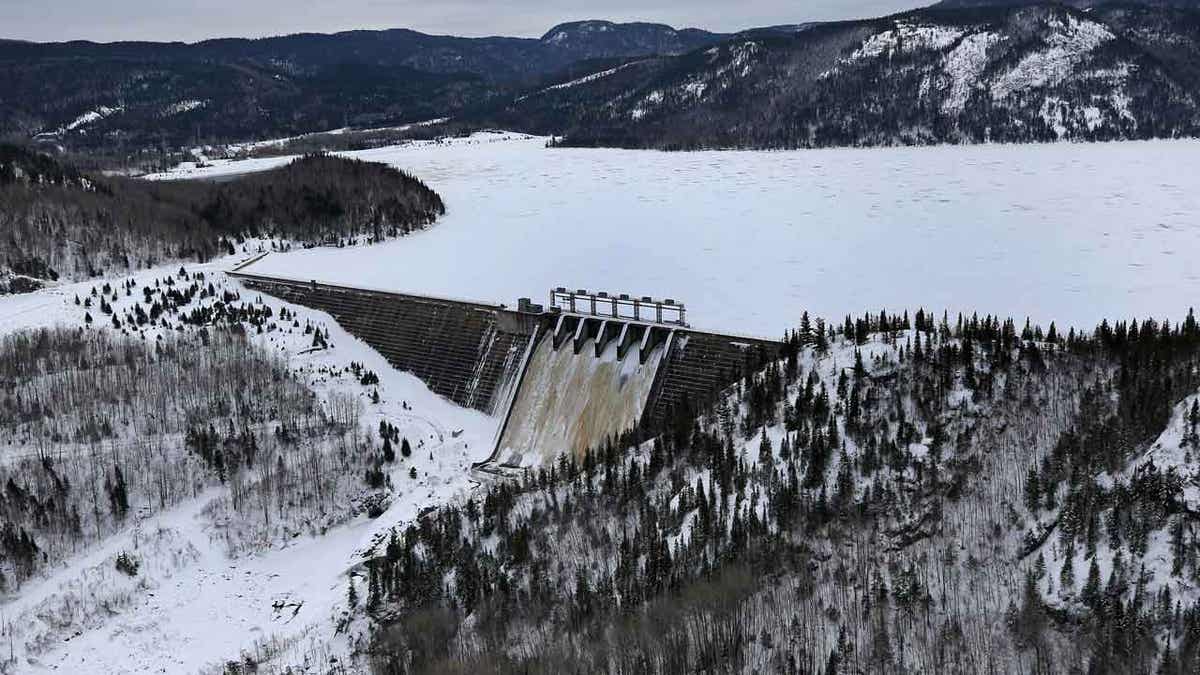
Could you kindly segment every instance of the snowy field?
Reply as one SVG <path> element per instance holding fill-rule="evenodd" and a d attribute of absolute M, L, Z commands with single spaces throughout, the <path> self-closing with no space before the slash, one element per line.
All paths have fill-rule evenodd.
<path fill-rule="evenodd" d="M 510 303 L 523 295 L 540 299 L 556 285 L 677 298 L 688 303 L 690 322 L 699 327 L 771 336 L 795 325 L 802 310 L 838 321 L 847 313 L 917 307 L 998 313 L 1090 328 L 1102 318 L 1142 316 L 1181 319 L 1200 296 L 1200 189 L 1200 141 L 1181 141 L 762 152 L 668 153 L 624 150 L 544 149 L 545 140 L 508 134 L 478 134 L 470 139 L 436 143 L 425 142 L 346 154 L 398 166 L 421 177 L 445 198 L 449 214 L 429 231 L 374 247 L 302 251 L 267 257 L 251 272 Z M 214 176 L 268 168 L 289 160 L 272 158 L 179 169 L 170 177 Z"/>

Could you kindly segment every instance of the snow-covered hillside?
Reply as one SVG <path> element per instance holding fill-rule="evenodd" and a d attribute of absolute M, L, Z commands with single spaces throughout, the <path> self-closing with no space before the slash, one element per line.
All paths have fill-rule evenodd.
<path fill-rule="evenodd" d="M 504 672 L 618 672 L 845 673 L 1190 672 L 1196 665 L 1200 545 L 1194 526 L 1194 470 L 1185 468 L 1200 441 L 1200 328 L 1192 315 L 1180 323 L 1104 324 L 1089 338 L 987 317 L 940 318 L 919 311 L 915 316 L 864 316 L 830 332 L 805 325 L 790 335 L 782 358 L 736 384 L 695 419 L 680 418 L 652 438 L 633 434 L 545 467 L 519 484 L 496 484 L 477 503 L 437 510 L 426 527 L 400 530 L 369 564 L 374 584 L 366 611 L 379 626 L 372 646 L 381 671 L 411 658 L 420 673 L 454 667 Z M 407 629 L 412 621 L 455 639 L 447 645 Z"/>
<path fill-rule="evenodd" d="M 1200 124 L 1200 103 L 1194 71 L 1197 40 L 1192 13 L 1108 3 L 1083 11 L 1058 4 L 1000 3 L 958 8 L 930 7 L 879 18 L 821 24 L 790 33 L 750 32 L 684 56 L 651 58 L 618 71 L 595 66 L 596 79 L 577 78 L 572 86 L 519 98 L 492 115 L 490 124 L 563 136 L 562 144 L 580 147 L 637 147 L 663 149 L 845 147 L 963 143 L 1077 141 L 1194 137 Z"/>
<path fill-rule="evenodd" d="M 14 659 L 0 664 L 0 672 L 132 673 L 137 672 L 221 672 L 228 661 L 256 664 L 265 669 L 299 665 L 302 672 L 320 672 L 345 661 L 363 628 L 346 615 L 348 584 L 362 584 L 355 566 L 389 526 L 412 521 L 422 509 L 460 499 L 474 488 L 469 466 L 488 455 L 496 420 L 434 396 L 416 377 L 395 371 L 374 351 L 339 328 L 327 315 L 248 292 L 222 273 L 243 256 L 188 267 L 184 278 L 177 267 L 153 269 L 108 283 L 119 290 L 110 296 L 92 294 L 107 281 L 63 285 L 28 294 L 0 298 L 0 338 L 53 325 L 82 329 L 91 315 L 90 331 L 104 331 L 152 347 L 181 334 L 195 336 L 201 329 L 182 320 L 183 314 L 214 309 L 225 293 L 240 294 L 240 302 L 255 312 L 269 307 L 274 318 L 258 330 L 247 324 L 250 342 L 280 357 L 299 382 L 315 391 L 325 415 L 350 415 L 361 427 L 340 440 L 316 441 L 316 449 L 345 464 L 346 445 L 379 449 L 378 428 L 385 422 L 412 447 L 412 457 L 398 457 L 384 466 L 383 513 L 368 517 L 365 504 L 374 503 L 356 470 L 328 478 L 335 497 L 318 513 L 292 509 L 263 523 L 231 506 L 230 491 L 201 469 L 178 436 L 150 437 L 140 423 L 92 445 L 39 445 L 42 453 L 61 457 L 64 451 L 115 457 L 150 442 L 194 482 L 196 493 L 160 505 L 158 496 L 140 489 L 151 475 L 130 475 L 129 518 L 98 538 L 85 534 L 81 547 L 52 548 L 44 538 L 39 543 L 51 556 L 47 565 L 17 587 L 11 583 L 2 602 L 4 643 L 12 645 Z M 166 291 L 169 278 L 182 289 L 200 277 L 200 288 L 211 283 L 217 295 L 197 298 L 163 316 L 164 324 L 131 321 L 145 288 Z M 14 468 L 34 451 L 15 435 L 0 442 L 0 470 L 26 484 Z M 123 552 L 138 562 L 135 575 L 123 574 L 114 563 Z M 270 475 L 247 471 L 239 480 L 251 487 Z M 364 372 L 379 378 L 368 386 L 360 382 Z M 309 325 L 326 337 L 318 347 Z M 263 433 L 282 423 L 272 420 Z"/>
<path fill-rule="evenodd" d="M 1200 600 L 1195 574 L 1195 516 L 1200 497 L 1197 463 L 1200 459 L 1200 415 L 1196 408 L 1199 393 L 1188 396 L 1173 407 L 1166 427 L 1157 438 L 1118 469 L 1096 475 L 1093 490 L 1099 490 L 1100 512 L 1093 523 L 1081 522 L 1081 512 L 1074 508 L 1077 495 L 1071 495 L 1062 509 L 1034 509 L 1038 518 L 1034 530 L 1052 534 L 1043 544 L 1027 552 L 1027 565 L 1036 577 L 1040 593 L 1050 606 L 1079 611 L 1097 603 L 1104 594 L 1136 592 L 1140 605 L 1149 606 L 1166 601 L 1170 612 L 1175 602 L 1188 607 Z M 1136 530 L 1132 541 L 1125 541 L 1122 534 L 1128 511 L 1156 513 L 1160 521 Z M 1078 546 L 1073 536 L 1065 533 L 1087 531 L 1088 546 Z M 1152 506 L 1140 502 L 1162 500 Z M 1101 524 L 1104 532 L 1092 532 Z"/>
<path fill-rule="evenodd" d="M 1053 663 L 1094 663 L 1093 642 L 1076 640 L 1070 626 L 1097 616 L 1099 577 L 1108 603 L 1140 621 L 1120 657 L 1142 666 L 1186 632 L 1167 599 L 1194 606 L 1200 558 L 1188 515 L 1195 501 L 1196 322 L 1109 324 L 1092 333 L 1100 319 L 1152 315 L 1180 319 L 1200 288 L 1190 255 L 1200 234 L 1189 218 L 1200 209 L 1189 171 L 1200 149 L 1196 142 L 698 154 L 547 149 L 542 138 L 498 133 L 351 153 L 413 171 L 445 196 L 448 214 L 438 227 L 392 243 L 272 253 L 248 269 L 290 277 L 507 302 L 563 284 L 680 298 L 698 326 L 777 336 L 796 327 L 803 310 L 827 316 L 926 305 L 966 311 L 965 321 L 870 316 L 836 331 L 806 330 L 789 338 L 792 352 L 654 440 L 598 449 L 579 465 L 565 460 L 519 482 L 493 481 L 470 471 L 490 451 L 498 421 L 445 402 L 317 312 L 247 291 L 222 271 L 259 251 L 250 243 L 239 257 L 0 297 L 0 338 L 51 325 L 67 326 L 54 340 L 105 332 L 122 341 L 124 359 L 85 358 L 65 376 L 33 358 L 0 404 L 11 430 L 0 442 L 1 502 L 13 521 L 0 540 L 7 587 L 0 638 L 12 644 L 11 672 L 219 672 L 230 659 L 269 669 L 360 670 L 371 660 L 459 656 L 462 665 L 524 658 L 547 646 L 636 673 L 672 657 L 690 671 L 723 657 L 743 671 L 797 672 L 834 661 L 863 669 L 975 672 L 999 654 L 1006 669 L 1037 670 L 1048 653 Z M 256 372 L 316 396 L 301 443 L 291 441 L 288 407 L 257 413 L 237 431 L 230 420 L 272 398 L 258 383 L 259 402 L 201 396 L 191 376 L 215 377 L 214 360 L 145 382 L 147 389 L 174 386 L 175 397 L 78 396 L 92 376 L 193 348 L 200 359 L 227 329 L 281 361 L 256 360 Z M 235 474 L 193 438 L 206 420 L 180 419 L 174 402 L 212 413 L 229 453 L 253 438 L 293 476 L 291 498 L 274 498 L 270 460 Z M 289 160 L 279 158 L 182 167 L 170 177 L 211 177 L 260 170 Z M 1018 337 L 1013 323 L 970 315 L 978 307 L 1058 327 Z M 728 629 L 729 651 L 717 658 L 691 640 Z M 606 611 L 642 607 L 631 628 L 606 630 Z M 605 399 L 624 404 L 617 385 L 637 380 L 615 371 Z M 102 421 L 80 416 L 94 404 L 117 411 Z M 679 589 L 688 605 L 680 612 L 666 592 Z"/>

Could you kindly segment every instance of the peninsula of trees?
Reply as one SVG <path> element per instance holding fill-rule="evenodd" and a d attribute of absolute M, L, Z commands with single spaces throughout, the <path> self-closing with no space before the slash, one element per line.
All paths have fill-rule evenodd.
<path fill-rule="evenodd" d="M 222 182 L 153 182 L 88 174 L 46 155 L 18 146 L 0 146 L 0 238 L 5 244 L 0 260 L 0 293 L 33 289 L 45 281 L 74 280 L 124 273 L 173 261 L 204 261 L 233 250 L 248 237 L 277 240 L 282 245 L 313 245 L 379 241 L 428 227 L 446 210 L 440 196 L 416 178 L 389 166 L 321 154 L 306 155 L 282 167 Z"/>

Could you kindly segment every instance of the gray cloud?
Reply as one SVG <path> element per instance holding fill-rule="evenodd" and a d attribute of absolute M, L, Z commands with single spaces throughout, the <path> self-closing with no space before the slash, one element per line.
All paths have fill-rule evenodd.
<path fill-rule="evenodd" d="M 679 27 L 696 27 L 719 31 L 731 31 L 754 26 L 876 16 L 914 7 L 903 0 L 813 0 L 803 3 L 780 0 L 501 0 L 341 0 L 337 2 L 310 0 L 27 0 L 0 0 L 0 37 L 45 41 L 88 39 L 100 41 L 125 40 L 193 40 L 222 36 L 264 36 L 306 31 L 327 32 L 350 29 L 404 27 L 425 32 L 475 36 L 488 35 L 539 36 L 551 26 L 564 21 L 595 18 L 660 22 Z"/>

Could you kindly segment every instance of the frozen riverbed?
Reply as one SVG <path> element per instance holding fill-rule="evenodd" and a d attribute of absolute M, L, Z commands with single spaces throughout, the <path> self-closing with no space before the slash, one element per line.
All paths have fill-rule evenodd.
<path fill-rule="evenodd" d="M 690 321 L 700 327 L 774 336 L 796 323 L 802 310 L 839 321 L 844 314 L 917 307 L 998 313 L 1090 328 L 1101 318 L 1155 317 L 1181 319 L 1200 294 L 1200 142 L 1184 141 L 765 152 L 668 153 L 624 150 L 544 149 L 544 139 L 482 133 L 467 140 L 376 149 L 348 154 L 395 165 L 418 175 L 445 197 L 449 212 L 431 231 L 377 246 L 304 251 L 266 257 L 251 272 L 511 303 L 521 296 L 540 298 L 557 285 L 678 298 L 688 303 Z M 176 175 L 216 175 L 265 168 L 287 160 L 269 159 L 224 164 Z"/>

